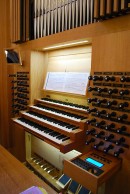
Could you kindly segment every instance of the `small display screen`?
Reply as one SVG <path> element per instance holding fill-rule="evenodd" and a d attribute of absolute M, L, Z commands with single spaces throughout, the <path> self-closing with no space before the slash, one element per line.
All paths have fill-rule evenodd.
<path fill-rule="evenodd" d="M 90 158 L 86 158 L 86 161 L 92 164 L 93 165 L 97 166 L 97 167 L 101 168 L 104 164 L 101 163 L 89 157 Z"/>

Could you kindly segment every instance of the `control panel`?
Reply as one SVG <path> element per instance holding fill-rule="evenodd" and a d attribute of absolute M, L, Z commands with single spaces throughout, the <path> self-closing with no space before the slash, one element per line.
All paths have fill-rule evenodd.
<path fill-rule="evenodd" d="M 105 182 L 116 172 L 120 169 L 122 160 L 118 158 L 114 157 L 103 152 L 95 149 L 93 149 L 87 153 L 81 155 L 75 158 L 70 161 L 65 160 L 64 163 L 64 173 L 70 176 L 82 185 L 92 191 L 92 193 L 97 193 L 98 187 Z"/>
<path fill-rule="evenodd" d="M 29 72 L 18 72 L 15 74 L 9 74 L 10 82 L 10 84 L 12 96 L 11 110 L 12 114 L 16 115 L 19 114 L 19 111 L 24 110 L 28 109 L 27 108 L 28 103 L 29 105 Z"/>
<path fill-rule="evenodd" d="M 116 157 L 123 157 L 124 154 L 128 154 L 130 142 L 130 128 L 129 130 L 130 122 L 130 72 L 94 72 L 94 74 L 89 76 L 90 84 L 88 88 L 88 96 L 89 110 L 88 108 L 89 119 L 87 122 L 88 126 L 88 130 L 86 132 L 86 145 L 91 145 L 95 149 L 103 151 L 105 153 L 112 155 Z"/>

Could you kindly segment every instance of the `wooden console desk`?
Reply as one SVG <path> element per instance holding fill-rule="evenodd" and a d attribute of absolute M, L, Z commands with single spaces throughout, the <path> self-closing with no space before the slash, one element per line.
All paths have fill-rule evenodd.
<path fill-rule="evenodd" d="M 39 186 L 44 188 L 48 193 L 49 194 L 58 194 L 54 190 L 41 180 L 30 171 L 21 163 L 4 148 L 1 145 L 0 147 L 0 194 L 18 194 L 23 191 L 32 186 Z"/>

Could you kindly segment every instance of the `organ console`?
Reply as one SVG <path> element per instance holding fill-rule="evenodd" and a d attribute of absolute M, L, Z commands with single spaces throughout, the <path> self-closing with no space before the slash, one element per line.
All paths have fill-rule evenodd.
<path fill-rule="evenodd" d="M 45 52 L 45 58 L 44 56 L 43 45 L 48 46 L 48 37 L 44 37 L 43 43 L 41 40 L 36 40 L 36 47 L 34 46 L 35 42 L 22 45 L 17 45 L 23 55 L 25 62 L 25 66 L 18 68 L 13 66 L 13 69 L 19 69 L 22 71 L 26 68 L 26 63 L 31 75 L 25 72 L 17 72 L 16 75 L 10 76 L 11 80 L 12 102 L 12 110 L 18 117 L 12 120 L 26 131 L 42 140 L 59 149 L 62 153 L 66 153 L 74 149 L 80 150 L 86 153 L 69 163 L 68 161 L 64 163 L 63 170 L 78 182 L 91 190 L 94 194 L 97 193 L 98 187 L 107 180 L 120 168 L 121 162 L 120 158 L 125 156 L 129 157 L 127 153 L 129 152 L 123 145 L 124 142 L 118 141 L 122 136 L 125 137 L 125 142 L 129 143 L 129 121 L 128 123 L 130 111 L 129 104 L 129 91 L 130 73 L 119 70 L 120 72 L 115 71 L 117 63 L 121 66 L 127 67 L 128 60 L 125 53 L 129 52 L 129 47 L 125 43 L 127 39 L 127 33 L 122 35 L 119 31 L 117 38 L 122 44 L 122 38 L 124 42 L 123 46 L 119 47 L 113 36 L 114 28 L 112 28 L 112 22 L 108 23 L 106 21 L 105 27 L 98 31 L 94 34 L 90 26 L 90 32 L 88 32 L 87 36 L 92 33 L 92 37 L 94 37 L 93 50 L 97 50 L 97 56 L 92 58 L 93 64 L 91 70 L 91 74 L 89 77 L 90 84 L 87 95 L 88 99 L 89 107 L 76 104 L 75 102 L 71 103 L 58 100 L 58 94 L 54 93 L 55 99 L 53 99 L 53 94 L 48 97 L 36 100 L 33 105 L 28 105 L 30 99 L 31 103 L 35 95 L 35 86 L 36 86 L 38 92 L 35 96 L 41 97 L 43 91 L 38 91 L 42 89 L 41 82 L 43 82 L 45 74 L 49 68 L 43 64 L 45 72 L 41 72 L 42 76 L 39 80 L 40 84 L 33 84 L 36 73 L 39 76 L 40 66 L 44 58 L 47 63 L 46 56 L 52 56 Z M 95 14 L 95 6 L 92 7 L 93 2 L 98 5 L 96 20 L 111 18 L 121 14 L 120 3 L 125 2 L 126 4 L 124 13 L 128 12 L 128 1 L 115 1 L 111 0 L 82 1 L 77 1 L 65 1 L 70 3 L 67 3 L 63 6 L 59 5 L 55 10 L 48 8 L 49 12 L 42 9 L 42 15 L 39 11 L 35 10 L 35 16 L 34 20 L 38 25 L 34 26 L 35 34 L 35 38 L 48 35 L 50 26 L 56 29 L 57 25 L 53 23 L 55 14 L 58 21 L 58 29 L 61 27 L 59 16 L 61 13 L 60 7 L 62 10 L 62 24 L 65 23 L 66 18 L 63 18 L 64 13 L 68 13 L 66 7 L 72 12 L 76 12 L 74 22 L 78 21 L 78 25 L 81 24 L 85 14 L 87 9 L 88 14 L 84 22 L 87 23 L 93 22 L 93 14 Z M 98 40 L 94 36 L 100 35 L 101 31 L 103 33 L 103 37 L 100 43 L 104 42 L 105 46 L 100 48 L 98 53 Z M 119 30 L 124 32 L 129 27 L 129 22 L 122 24 L 122 20 L 117 19 L 117 23 L 122 25 Z M 116 49 L 120 51 L 109 60 L 109 58 L 114 50 L 114 45 L 116 45 Z M 40 21 L 44 21 L 44 30 L 47 34 L 35 28 L 36 27 L 43 27 Z M 77 15 L 79 10 L 76 6 L 80 6 L 84 14 Z M 56 41 L 50 43 L 50 44 L 62 42 L 62 38 L 56 38 Z M 41 60 L 37 56 L 33 63 L 34 55 L 42 55 Z M 86 51 L 84 46 L 84 51 L 80 53 L 81 59 Z M 67 64 L 67 71 L 71 71 L 73 69 Z M 16 14 L 17 10 L 16 8 L 14 13 L 12 10 L 13 19 Z M 44 170 L 49 171 L 49 167 L 44 166 Z M 67 36 L 63 34 L 63 41 L 65 41 Z M 93 144 L 96 144 L 96 150 L 93 150 Z M 116 33 L 118 30 L 117 24 L 115 25 Z M 17 34 L 21 30 L 17 30 L 13 37 Z M 104 72 L 104 69 L 107 69 L 111 72 Z M 80 33 L 80 27 L 79 30 L 75 37 Z M 30 77 L 33 77 L 32 82 L 30 82 Z M 51 33 L 57 32 L 51 29 Z M 53 66 L 57 66 L 57 60 Z M 117 5 L 112 6 L 114 1 Z M 13 3 L 15 8 L 17 3 Z M 104 25 L 99 23 L 99 27 Z M 109 32 L 111 33 L 109 42 Z M 17 28 L 19 25 L 13 25 Z M 116 60 L 119 54 L 119 60 Z M 33 2 L 41 2 L 39 1 L 30 1 Z M 71 33 L 75 32 L 74 28 Z M 112 51 L 108 50 L 112 47 Z M 79 59 L 77 55 L 73 54 L 75 56 Z M 104 64 L 105 58 L 107 62 Z M 95 71 L 96 67 L 99 71 Z M 69 172 L 71 168 L 73 172 Z M 125 21 L 128 21 L 127 16 Z M 84 28 L 87 31 L 86 25 Z M 122 48 L 125 51 L 122 53 Z M 73 15 L 68 14 L 69 17 Z M 102 48 L 104 48 L 102 55 Z M 47 24 L 51 21 L 50 25 Z M 32 68 L 34 65 L 36 68 Z M 112 71 L 112 65 L 114 70 Z M 88 150 L 91 150 L 88 154 Z"/>
<path fill-rule="evenodd" d="M 85 137 L 84 135 L 86 127 L 87 112 L 85 111 L 86 107 L 79 105 L 68 103 L 69 104 L 59 101 L 58 102 L 52 99 L 38 99 L 40 100 L 35 100 L 35 104 L 30 106 L 28 106 L 28 110 L 26 111 L 21 112 L 20 117 L 14 119 L 14 122 L 24 127 L 26 131 L 47 142 L 59 149 L 61 152 L 65 153 L 72 149 L 77 147 L 85 143 Z M 66 107 L 66 111 L 65 109 L 60 107 Z"/>

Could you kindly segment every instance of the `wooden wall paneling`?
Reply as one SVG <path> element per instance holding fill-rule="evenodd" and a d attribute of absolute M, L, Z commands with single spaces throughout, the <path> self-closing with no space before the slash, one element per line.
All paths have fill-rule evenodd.
<path fill-rule="evenodd" d="M 107 35 L 101 36 L 93 39 L 92 60 L 92 72 L 97 71 L 120 71 L 118 72 L 130 71 L 129 59 L 130 47 L 130 35 L 129 37 L 130 31 L 128 31 L 130 30 L 122 32 L 114 33 Z"/>
<path fill-rule="evenodd" d="M 9 134 L 8 111 L 8 105 L 7 88 L 7 64 L 5 58 L 4 49 L 10 47 L 10 36 L 8 33 L 10 30 L 10 26 L 9 24 L 10 20 L 9 16 L 10 10 L 10 5 L 9 1 L 5 0 L 6 1 L 0 1 L 0 12 L 2 16 L 1 18 L 0 16 L 0 27 L 1 25 L 0 32 L 0 144 L 1 144 L 7 148 L 9 147 Z"/>
<path fill-rule="evenodd" d="M 91 66 L 91 47 L 90 45 L 86 45 L 84 46 L 80 46 L 63 49 L 57 50 L 58 51 L 53 51 L 48 53 L 48 67 L 47 71 L 50 72 L 56 71 L 57 72 L 90 72 Z"/>
<path fill-rule="evenodd" d="M 91 25 L 86 25 L 79 28 L 75 28 L 67 31 L 61 32 L 59 35 L 58 33 L 53 35 L 44 37 L 36 40 L 29 41 L 17 46 L 19 47 L 23 50 L 32 50 L 41 49 L 41 50 L 46 47 L 58 44 L 62 44 L 66 42 L 72 42 L 87 39 L 91 42 L 93 37 L 101 36 L 106 34 L 115 33 L 121 31 L 130 30 L 130 16 L 129 14 L 121 17 L 117 17 L 113 19 L 107 20 L 102 22 L 98 22 Z"/>
<path fill-rule="evenodd" d="M 33 51 L 31 53 L 31 67 L 30 71 L 31 77 L 31 83 L 30 87 L 31 91 L 30 102 L 33 103 L 35 98 L 39 98 L 42 97 L 42 93 L 41 92 L 43 88 L 43 85 L 47 69 L 47 61 L 46 61 L 47 59 L 43 52 Z"/>

